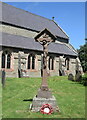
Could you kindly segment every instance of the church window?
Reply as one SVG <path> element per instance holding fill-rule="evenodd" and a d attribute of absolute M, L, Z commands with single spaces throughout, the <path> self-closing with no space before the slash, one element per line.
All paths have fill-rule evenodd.
<path fill-rule="evenodd" d="M 65 63 L 65 67 L 66 65 L 67 70 L 69 70 L 69 58 L 66 58 Z"/>
<path fill-rule="evenodd" d="M 53 57 L 49 57 L 49 61 L 48 66 L 49 70 L 54 70 L 54 58 Z"/>
<path fill-rule="evenodd" d="M 32 69 L 35 69 L 35 56 L 33 54 L 32 59 Z"/>
<path fill-rule="evenodd" d="M 5 54 L 3 52 L 2 57 L 2 68 L 5 68 Z"/>
<path fill-rule="evenodd" d="M 31 65 L 30 60 L 31 62 L 30 58 L 31 58 L 29 54 L 28 59 L 28 69 L 30 69 L 30 63 Z"/>
<path fill-rule="evenodd" d="M 28 69 L 35 69 L 35 55 L 31 54 L 28 56 Z"/>
<path fill-rule="evenodd" d="M 11 67 L 11 53 L 10 55 L 7 51 L 4 53 L 2 53 L 2 68 L 5 68 L 10 69 Z"/>
<path fill-rule="evenodd" d="M 7 56 L 7 69 L 10 69 L 11 61 L 11 57 L 9 53 Z"/>

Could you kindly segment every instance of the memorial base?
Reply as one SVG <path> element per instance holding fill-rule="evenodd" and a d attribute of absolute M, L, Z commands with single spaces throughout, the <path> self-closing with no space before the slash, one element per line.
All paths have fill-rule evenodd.
<path fill-rule="evenodd" d="M 32 106 L 31 105 L 31 110 L 35 112 L 39 112 L 43 104 L 50 104 L 52 107 L 54 112 L 59 112 L 59 109 L 57 105 L 55 97 L 53 95 L 52 97 L 47 99 L 45 98 L 39 98 L 35 96 L 33 99 Z"/>
<path fill-rule="evenodd" d="M 52 94 L 50 90 L 45 91 L 47 90 L 43 90 L 39 89 L 37 95 L 38 98 L 44 98 L 49 99 L 47 98 L 52 98 Z"/>

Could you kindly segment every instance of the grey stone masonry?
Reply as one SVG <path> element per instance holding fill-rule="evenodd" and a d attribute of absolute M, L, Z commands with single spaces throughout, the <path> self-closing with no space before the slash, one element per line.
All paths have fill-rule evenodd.
<path fill-rule="evenodd" d="M 58 108 L 55 97 L 53 95 L 52 98 L 47 99 L 45 98 L 37 98 L 36 95 L 33 99 L 33 101 L 31 109 L 32 111 L 39 112 L 43 104 L 49 104 L 53 107 L 53 111 L 55 112 L 59 109 Z"/>
<path fill-rule="evenodd" d="M 26 75 L 29 77 L 41 77 L 41 68 L 42 70 L 41 66 L 42 68 L 41 64 L 42 60 L 41 57 L 42 53 L 39 52 L 39 55 L 37 51 L 32 51 L 33 54 L 34 53 L 36 57 L 35 58 L 35 68 L 36 69 L 32 70 L 27 69 L 28 60 L 28 56 L 31 52 L 30 50 L 27 50 L 27 53 L 26 50 L 23 49 L 23 50 L 18 49 L 14 48 L 10 48 L 10 46 L 8 50 L 5 46 L 0 52 L 0 70 L 2 70 L 2 53 L 5 51 L 11 51 L 11 69 L 5 69 L 6 71 L 6 77 L 18 77 L 18 55 L 19 53 L 24 56 L 24 59 L 21 60 L 25 61 L 25 68 L 24 68 L 26 71 Z M 69 75 L 69 73 L 72 73 L 75 77 L 76 71 L 76 58 L 72 58 L 71 56 L 69 63 L 69 70 L 66 69 L 66 66 L 64 66 L 65 64 L 65 58 L 61 57 L 62 65 L 63 65 L 62 67 L 65 73 L 65 75 Z M 47 69 L 48 75 L 53 76 L 59 76 L 59 63 L 60 65 L 59 60 L 60 56 L 58 56 L 54 54 L 52 54 L 54 57 L 54 70 L 49 70 L 49 66 Z M 82 74 L 83 72 L 81 65 L 81 64 L 78 58 L 77 58 L 79 66 L 79 70 L 80 70 Z M 49 64 L 49 55 L 47 61 L 47 67 Z"/>

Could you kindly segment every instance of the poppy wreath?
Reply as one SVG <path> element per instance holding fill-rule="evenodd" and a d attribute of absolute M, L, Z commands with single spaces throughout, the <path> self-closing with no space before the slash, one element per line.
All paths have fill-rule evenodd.
<path fill-rule="evenodd" d="M 52 114 L 53 113 L 53 109 L 51 105 L 49 104 L 43 104 L 40 110 L 41 113 L 44 114 Z"/>

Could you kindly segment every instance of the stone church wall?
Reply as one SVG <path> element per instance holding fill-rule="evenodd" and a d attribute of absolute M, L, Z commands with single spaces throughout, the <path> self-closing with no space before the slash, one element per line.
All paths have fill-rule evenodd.
<path fill-rule="evenodd" d="M 25 60 L 26 64 L 25 63 L 25 68 L 24 68 L 26 71 L 26 75 L 29 77 L 41 77 L 41 57 L 42 53 L 41 52 L 26 50 L 15 49 L 11 48 L 7 49 L 8 48 L 3 48 L 3 51 L 8 50 L 12 51 L 11 52 L 11 69 L 5 69 L 6 73 L 6 76 L 9 77 L 19 77 L 18 74 L 18 56 L 19 52 L 24 58 L 22 59 Z M 69 65 L 69 70 L 66 70 L 65 63 L 65 59 L 62 55 L 61 57 L 59 56 L 53 54 L 54 58 L 54 70 L 49 70 L 49 68 L 47 68 L 48 70 L 48 75 L 53 76 L 59 76 L 59 63 L 60 65 L 59 59 L 61 58 L 62 62 L 62 69 L 64 70 L 65 74 L 65 75 L 69 75 L 67 74 L 72 73 L 74 76 L 76 73 L 76 59 L 74 58 L 70 58 Z M 32 70 L 27 69 L 27 66 L 28 56 L 30 53 L 34 53 L 35 55 L 35 68 L 36 69 Z M 2 58 L 1 60 L 2 57 L 2 51 L 0 51 L 0 71 L 1 69 Z M 47 59 L 47 63 L 48 65 L 48 61 Z M 49 55 L 48 58 L 49 60 Z M 81 69 L 81 66 L 80 67 Z"/>

